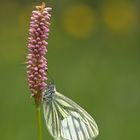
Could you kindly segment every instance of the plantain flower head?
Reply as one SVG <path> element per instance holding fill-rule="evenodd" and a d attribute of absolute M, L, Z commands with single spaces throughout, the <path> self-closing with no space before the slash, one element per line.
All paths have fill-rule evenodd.
<path fill-rule="evenodd" d="M 47 50 L 48 42 L 47 42 L 49 30 L 50 20 L 51 14 L 50 16 L 49 12 L 51 9 L 50 7 L 46 7 L 44 2 L 41 6 L 36 6 L 36 9 L 32 11 L 32 15 L 30 21 L 30 25 L 28 41 L 28 46 L 27 65 L 28 63 L 27 70 L 28 84 L 32 94 L 32 97 L 34 97 L 36 105 L 38 105 L 41 103 L 42 99 L 42 92 L 46 89 L 47 85 L 46 82 L 47 78 L 46 71 L 48 69 L 47 64 L 47 60 L 45 57 Z"/>

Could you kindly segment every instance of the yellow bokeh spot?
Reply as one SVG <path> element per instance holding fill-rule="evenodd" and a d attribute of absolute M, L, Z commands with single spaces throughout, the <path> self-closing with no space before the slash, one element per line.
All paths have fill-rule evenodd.
<path fill-rule="evenodd" d="M 85 5 L 78 5 L 76 6 L 71 7 L 65 10 L 67 11 L 64 11 L 63 18 L 63 24 L 65 31 L 69 33 L 71 35 L 78 38 L 86 38 L 90 36 L 93 32 L 95 30 L 96 22 L 96 17 L 94 11 L 89 6 Z"/>
<path fill-rule="evenodd" d="M 104 20 L 107 26 L 114 31 L 123 32 L 121 31 L 126 31 L 132 29 L 134 29 L 136 27 L 137 23 L 137 12 L 135 6 L 132 4 L 127 2 L 123 2 L 119 1 L 121 2 L 113 2 L 108 4 L 108 2 L 105 6 L 104 4 L 102 12 L 103 14 Z"/>

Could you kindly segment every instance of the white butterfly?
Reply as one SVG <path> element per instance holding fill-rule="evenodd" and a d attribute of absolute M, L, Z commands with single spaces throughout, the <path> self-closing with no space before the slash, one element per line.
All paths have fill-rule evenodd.
<path fill-rule="evenodd" d="M 47 89 L 44 93 L 43 98 L 43 108 L 45 120 L 47 127 L 50 133 L 54 138 L 56 140 L 90 140 L 95 138 L 99 133 L 98 127 L 95 121 L 86 111 L 73 101 L 70 99 L 61 94 L 56 91 L 55 85 L 51 84 L 49 84 Z"/>

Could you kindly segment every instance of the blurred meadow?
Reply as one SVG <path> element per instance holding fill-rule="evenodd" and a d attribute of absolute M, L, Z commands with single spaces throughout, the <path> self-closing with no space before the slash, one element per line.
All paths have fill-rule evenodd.
<path fill-rule="evenodd" d="M 58 91 L 69 97 L 78 103 L 90 113 L 96 120 L 100 130 L 100 134 L 97 140 L 136 140 L 140 139 L 140 55 L 140 0 L 53 0 L 45 0 L 46 4 L 54 9 L 52 10 L 51 31 L 49 37 L 48 55 L 47 53 L 49 71 L 55 82 Z M 37 140 L 37 132 L 35 108 L 33 100 L 30 97 L 30 92 L 27 85 L 26 74 L 26 69 L 27 41 L 30 15 L 32 10 L 35 5 L 40 4 L 38 0 L 5 0 L 0 2 L 0 91 L 0 140 Z M 46 128 L 43 122 L 43 140 L 53 140 Z"/>

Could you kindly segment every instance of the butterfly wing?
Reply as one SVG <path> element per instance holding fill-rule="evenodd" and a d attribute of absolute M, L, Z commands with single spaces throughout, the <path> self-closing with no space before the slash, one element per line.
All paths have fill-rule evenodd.
<path fill-rule="evenodd" d="M 86 111 L 73 101 L 65 96 L 57 92 L 56 91 L 51 101 L 48 102 L 44 102 L 43 106 L 44 112 L 45 121 L 49 131 L 53 137 L 57 140 L 89 140 L 93 139 L 98 135 L 99 131 L 98 132 L 98 127 L 95 121 Z"/>

